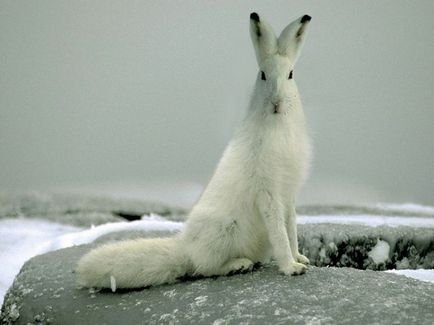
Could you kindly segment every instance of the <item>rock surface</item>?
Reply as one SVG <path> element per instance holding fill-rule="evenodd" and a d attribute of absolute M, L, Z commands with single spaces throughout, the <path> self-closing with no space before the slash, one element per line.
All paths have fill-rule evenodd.
<path fill-rule="evenodd" d="M 170 324 L 189 324 L 193 323 L 214 324 L 269 324 L 315 324 L 394 323 L 431 324 L 434 317 L 434 285 L 384 272 L 364 271 L 348 268 L 323 268 L 311 267 L 303 276 L 291 277 L 279 275 L 274 265 L 262 267 L 250 273 L 224 277 L 199 279 L 133 291 L 118 291 L 114 293 L 107 291 L 96 291 L 76 287 L 73 269 L 78 259 L 94 245 L 85 245 L 52 252 L 32 258 L 25 264 L 5 298 L 1 319 L 3 324 Z"/>
<path fill-rule="evenodd" d="M 312 264 L 319 266 L 327 266 L 350 267 L 376 270 L 417 268 L 434 269 L 434 228 L 419 228 L 403 226 L 395 227 L 383 226 L 373 227 L 358 225 L 320 224 L 298 225 L 299 244 L 301 252 L 309 258 Z"/>
<path fill-rule="evenodd" d="M 415 217 L 434 217 L 434 208 L 427 206 L 420 206 L 412 204 L 380 204 L 371 206 L 361 205 L 356 205 L 306 205 L 297 207 L 297 213 L 303 215 L 371 215 L 392 216 Z"/>
<path fill-rule="evenodd" d="M 67 248 L 34 257 L 25 264 L 6 295 L 0 317 L 1 324 L 179 324 L 201 323 L 208 324 L 335 324 L 378 323 L 432 324 L 434 317 L 434 284 L 423 282 L 389 273 L 370 271 L 394 268 L 434 268 L 434 228 L 427 228 L 351 225 L 322 223 L 298 225 L 300 249 L 314 264 L 305 275 L 294 277 L 279 276 L 275 265 L 263 266 L 251 273 L 224 277 L 189 280 L 175 284 L 130 291 L 99 291 L 76 288 L 74 270 L 77 260 L 87 251 L 104 242 L 143 237 L 162 237 L 172 235 L 171 231 L 126 231 L 110 233 L 99 237 L 93 244 Z M 134 220 L 145 214 L 154 213 L 165 216 L 168 220 L 184 221 L 186 211 L 161 204 L 112 198 L 54 194 L 37 194 L 16 195 L 0 193 L 0 219 L 17 217 L 38 218 L 84 227 L 118 221 Z M 410 211 L 380 207 L 328 206 L 308 206 L 297 209 L 303 215 L 372 215 L 420 217 L 434 217 L 432 210 Z M 314 266 L 340 266 L 318 268 Z"/>
<path fill-rule="evenodd" d="M 111 222 L 138 220 L 141 216 L 153 213 L 174 221 L 184 220 L 186 212 L 184 209 L 171 206 L 161 203 L 152 202 L 144 200 L 123 199 L 114 197 L 85 195 L 63 193 L 34 192 L 36 193 L 20 193 L 0 192 L 0 219 L 21 217 L 50 220 L 50 221 L 82 227 L 88 227 L 92 225 L 98 225 Z"/>

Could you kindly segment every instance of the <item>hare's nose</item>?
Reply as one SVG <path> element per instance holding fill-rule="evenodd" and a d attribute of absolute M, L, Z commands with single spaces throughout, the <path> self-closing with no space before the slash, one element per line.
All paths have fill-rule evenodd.
<path fill-rule="evenodd" d="M 280 100 L 271 100 L 272 105 L 275 107 L 279 106 L 281 102 Z"/>
<path fill-rule="evenodd" d="M 273 105 L 273 109 L 275 114 L 280 112 L 280 101 L 271 101 L 272 105 Z"/>

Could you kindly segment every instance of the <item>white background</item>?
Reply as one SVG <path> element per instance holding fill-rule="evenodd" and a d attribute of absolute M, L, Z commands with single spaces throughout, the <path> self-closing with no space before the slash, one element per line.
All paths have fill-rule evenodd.
<path fill-rule="evenodd" d="M 257 69 L 248 31 L 249 13 L 255 10 L 279 32 L 292 20 L 306 13 L 313 17 L 306 43 L 294 74 L 300 90 L 315 146 L 315 157 L 310 179 L 302 194 L 302 202 L 415 202 L 434 205 L 434 5 L 432 1 L 236 1 L 0 1 L 0 189 L 17 189 L 94 186 L 102 188 L 109 185 L 165 183 L 206 184 L 226 144 L 243 117 Z"/>

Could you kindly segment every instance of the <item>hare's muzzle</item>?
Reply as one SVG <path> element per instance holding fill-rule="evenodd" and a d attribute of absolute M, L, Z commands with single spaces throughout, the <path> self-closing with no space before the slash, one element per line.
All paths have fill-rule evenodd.
<path fill-rule="evenodd" d="M 280 101 L 272 101 L 273 111 L 274 114 L 278 114 L 282 112 L 282 102 Z"/>

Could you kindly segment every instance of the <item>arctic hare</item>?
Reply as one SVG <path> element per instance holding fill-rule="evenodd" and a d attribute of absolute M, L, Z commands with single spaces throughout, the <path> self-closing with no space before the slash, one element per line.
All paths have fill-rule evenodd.
<path fill-rule="evenodd" d="M 280 272 L 286 275 L 302 274 L 306 271 L 309 260 L 298 252 L 295 204 L 297 194 L 306 176 L 309 163 L 310 149 L 300 97 L 294 79 L 294 65 L 300 52 L 311 16 L 305 15 L 290 23 L 277 38 L 269 25 L 255 12 L 250 17 L 250 31 L 259 67 L 256 83 L 247 114 L 241 126 L 227 147 L 210 182 L 191 211 L 182 231 L 173 238 L 142 239 L 104 245 L 93 250 L 80 259 L 77 268 L 78 283 L 84 286 L 94 287 L 131 288 L 175 282 L 181 277 L 188 275 L 225 275 L 233 272 L 251 270 L 254 263 L 266 263 L 273 257 L 277 262 Z"/>

